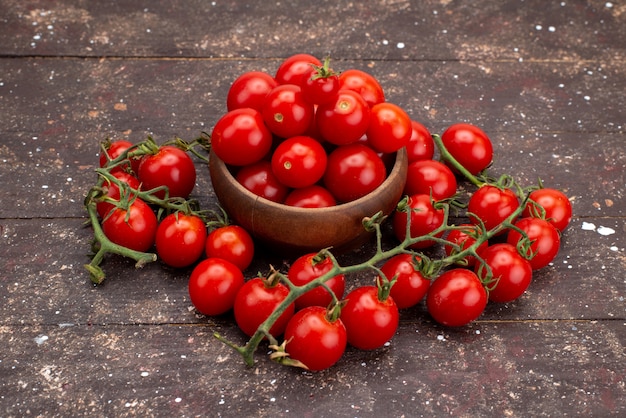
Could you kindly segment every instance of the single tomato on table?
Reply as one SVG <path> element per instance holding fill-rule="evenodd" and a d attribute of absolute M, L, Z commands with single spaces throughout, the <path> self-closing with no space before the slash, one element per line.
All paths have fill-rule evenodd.
<path fill-rule="evenodd" d="M 572 207 L 571 203 L 565 194 L 559 190 L 550 188 L 541 188 L 531 192 L 529 196 L 529 201 L 526 205 L 521 217 L 529 217 L 544 218 L 560 231 L 564 231 L 570 223 L 572 216 Z"/>
<path fill-rule="evenodd" d="M 111 242 L 136 251 L 144 252 L 151 248 L 154 243 L 157 229 L 157 217 L 148 204 L 136 197 L 127 209 L 116 207 L 102 222 L 102 228 L 104 233 Z"/>
<path fill-rule="evenodd" d="M 560 231 L 544 218 L 522 218 L 513 225 L 528 235 L 526 241 L 521 233 L 514 229 L 509 230 L 507 238 L 507 242 L 515 246 L 521 251 L 521 255 L 528 259 L 534 271 L 547 266 L 555 258 L 558 253 L 560 246 Z M 524 239 L 526 244 L 520 243 Z"/>
<path fill-rule="evenodd" d="M 300 256 L 296 259 L 289 269 L 287 275 L 289 279 L 294 285 L 299 286 L 305 285 L 329 272 L 333 267 L 331 259 L 326 257 L 322 257 L 316 253 L 311 253 Z M 296 299 L 295 304 L 296 309 L 301 309 L 308 306 L 320 306 L 327 307 L 333 300 L 333 296 L 323 287 L 320 286 L 308 291 Z M 325 282 L 326 286 L 334 293 L 336 299 L 340 300 L 343 297 L 345 289 L 345 276 L 341 274 L 331 278 Z"/>
<path fill-rule="evenodd" d="M 492 283 L 486 283 L 486 287 L 490 290 L 488 296 L 491 301 L 502 303 L 514 301 L 524 293 L 530 284 L 532 279 L 532 268 L 529 262 L 521 256 L 513 245 L 506 243 L 500 243 L 489 246 L 479 253 L 485 264 L 478 263 L 473 270 L 484 283 L 487 275 L 486 265 L 491 269 L 492 277 Z"/>
<path fill-rule="evenodd" d="M 167 265 L 178 268 L 189 266 L 198 260 L 202 254 L 204 250 L 207 234 L 206 226 L 201 218 L 195 215 L 180 213 L 172 213 L 164 218 L 159 224 L 157 228 L 155 241 L 157 256 Z"/>
<path fill-rule="evenodd" d="M 498 187 L 493 185 L 483 185 L 471 195 L 468 205 L 469 218 L 471 223 L 477 225 L 482 222 L 488 231 L 498 226 L 519 208 L 519 202 L 517 197 L 511 189 Z M 504 230 L 499 233 L 504 233 Z"/>
<path fill-rule="evenodd" d="M 237 266 L 242 271 L 246 270 L 252 262 L 255 251 L 253 239 L 245 229 L 238 225 L 224 225 L 213 230 L 208 234 L 204 248 L 206 256 L 210 258 L 216 257 L 226 260 Z"/>
<path fill-rule="evenodd" d="M 195 308 L 202 314 L 212 316 L 224 314 L 232 309 L 234 305 L 236 296 L 241 288 L 244 284 L 244 277 L 241 271 L 234 265 L 226 260 L 212 257 L 201 261 L 193 270 L 189 279 L 188 288 L 190 299 Z"/>
<path fill-rule="evenodd" d="M 168 197 L 173 197 L 188 198 L 195 186 L 196 176 L 196 170 L 192 159 L 186 152 L 175 146 L 166 145 L 160 147 L 156 154 L 144 156 L 141 160 L 138 170 L 138 177 L 142 185 L 142 189 L 147 191 L 158 187 L 165 186 L 168 190 Z M 157 192 L 156 196 L 162 199 L 167 195 L 164 190 Z"/>
<path fill-rule="evenodd" d="M 464 123 L 459 123 L 451 125 L 442 135 L 441 139 L 445 147 L 458 163 L 459 163 L 474 176 L 487 168 L 491 164 L 493 157 L 493 146 L 488 136 L 479 128 L 473 125 Z"/>
<path fill-rule="evenodd" d="M 455 175 L 447 165 L 435 160 L 419 160 L 408 164 L 407 170 L 407 178 L 404 190 L 404 195 L 422 194 L 431 195 L 434 200 L 441 200 L 453 197 L 457 191 L 457 183 Z"/>
<path fill-rule="evenodd" d="M 433 281 L 427 294 L 426 301 L 428 311 L 435 321 L 443 325 L 453 327 L 464 326 L 477 319 L 485 309 L 488 299 L 487 292 L 475 273 L 467 269 L 457 268 L 445 272 Z"/>

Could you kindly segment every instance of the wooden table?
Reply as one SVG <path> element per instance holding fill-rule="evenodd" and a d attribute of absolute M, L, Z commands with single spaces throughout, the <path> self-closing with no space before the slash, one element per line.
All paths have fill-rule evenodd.
<path fill-rule="evenodd" d="M 279 1 L 275 2 L 211 1 L 84 1 L 0 0 L 0 178 L 0 416 L 446 416 L 605 416 L 626 414 L 626 342 L 625 171 L 626 7 L 622 2 L 517 0 L 460 2 L 442 1 Z M 236 341 L 245 341 L 230 317 L 209 318 L 196 314 L 186 293 L 189 270 L 175 271 L 154 263 L 136 271 L 131 261 L 111 256 L 104 265 L 109 279 L 94 288 L 84 268 L 92 235 L 81 200 L 94 181 L 100 141 L 107 137 L 141 140 L 151 133 L 159 143 L 178 135 L 189 140 L 210 128 L 225 111 L 225 96 L 231 82 L 245 70 L 275 71 L 282 58 L 301 52 L 333 56 L 336 69 L 361 68 L 380 78 L 389 101 L 399 104 L 436 134 L 459 120 L 481 126 L 493 139 L 496 155 L 493 173 L 513 173 L 522 184 L 530 185 L 539 177 L 570 195 L 576 217 L 563 235 L 563 247 L 553 264 L 537 272 L 528 293 L 515 303 L 491 305 L 478 321 L 456 330 L 435 325 L 422 306 L 403 312 L 399 332 L 385 348 L 369 352 L 352 349 L 329 371 L 310 373 L 274 365 L 260 349 L 255 367 L 247 368 L 232 350 L 211 336 L 216 331 Z M 216 205 L 206 167 L 198 160 L 199 179 L 194 194 L 207 209 Z M 258 258 L 247 276 L 267 267 L 268 258 Z M 352 277 L 352 286 L 370 277 Z"/>

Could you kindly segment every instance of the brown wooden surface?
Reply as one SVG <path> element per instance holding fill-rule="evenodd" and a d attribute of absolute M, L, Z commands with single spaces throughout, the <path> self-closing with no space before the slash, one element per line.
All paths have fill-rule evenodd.
<path fill-rule="evenodd" d="M 620 2 L 570 0 L 559 2 L 533 0 L 317 2 L 131 1 L 69 1 L 0 0 L 0 348 L 0 416 L 507 416 L 623 416 L 626 412 L 626 267 L 625 248 L 626 136 L 624 132 L 626 100 L 626 5 Z M 402 314 L 401 327 L 388 346 L 370 353 L 351 349 L 332 370 L 312 374 L 271 364 L 260 348 L 255 367 L 247 369 L 233 351 L 211 337 L 216 330 L 235 341 L 245 341 L 230 317 L 208 318 L 195 314 L 186 292 L 189 270 L 173 271 L 154 263 L 137 272 L 130 261 L 111 256 L 104 266 L 109 276 L 104 285 L 93 288 L 84 269 L 91 235 L 81 203 L 94 178 L 99 141 L 108 136 L 137 141 L 152 133 L 159 143 L 177 135 L 190 139 L 212 126 L 224 110 L 229 84 L 246 69 L 274 72 L 282 58 L 298 52 L 333 56 L 339 69 L 362 68 L 380 79 L 389 100 L 406 108 L 413 117 L 438 134 L 455 121 L 478 124 L 492 137 L 496 153 L 494 173 L 512 172 L 525 185 L 541 177 L 547 185 L 562 188 L 572 199 L 575 218 L 563 237 L 563 248 L 553 264 L 537 273 L 527 294 L 515 303 L 489 307 L 479 321 L 458 330 L 434 325 L 421 305 Z M 216 207 L 207 169 L 198 161 L 199 178 L 194 194 L 206 208 Z M 290 261 L 261 255 L 246 274 L 250 277 L 270 263 L 281 266 Z M 370 250 L 367 246 L 342 258 L 347 262 L 363 258 Z M 601 226 L 615 230 L 610 236 L 597 233 Z M 352 285 L 370 279 L 366 275 L 352 278 Z"/>

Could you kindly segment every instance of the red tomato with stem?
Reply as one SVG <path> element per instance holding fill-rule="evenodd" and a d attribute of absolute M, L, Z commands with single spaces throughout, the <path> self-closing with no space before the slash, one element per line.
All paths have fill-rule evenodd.
<path fill-rule="evenodd" d="M 416 305 L 424 299 L 430 285 L 430 280 L 424 277 L 418 268 L 419 257 L 414 256 L 410 254 L 399 254 L 387 260 L 380 269 L 388 280 L 396 280 L 395 284 L 391 287 L 390 295 L 399 309 L 404 309 L 412 307 Z M 379 275 L 377 278 L 377 284 L 382 285 L 383 279 Z"/>
<path fill-rule="evenodd" d="M 407 171 L 407 178 L 404 190 L 404 195 L 423 194 L 431 195 L 434 200 L 441 200 L 453 197 L 457 191 L 457 183 L 455 175 L 449 167 L 439 161 L 431 160 L 419 160 L 408 164 Z"/>
<path fill-rule="evenodd" d="M 161 146 L 155 155 L 147 155 L 142 158 L 138 171 L 138 177 L 142 185 L 142 190 L 150 190 L 162 186 L 168 187 L 168 197 L 173 197 L 188 198 L 195 186 L 196 178 L 196 171 L 194 163 L 190 156 L 184 151 L 174 146 Z M 162 199 L 166 196 L 165 191 L 156 192 L 156 196 Z"/>
<path fill-rule="evenodd" d="M 479 128 L 473 125 L 464 123 L 459 123 L 450 126 L 441 136 L 442 141 L 445 147 L 452 156 L 466 169 L 472 174 L 476 175 L 485 169 L 491 164 L 493 157 L 493 147 L 491 141 L 485 133 Z"/>
<path fill-rule="evenodd" d="M 376 78 L 370 74 L 357 69 L 349 69 L 342 72 L 339 77 L 340 81 L 340 89 L 345 89 L 355 91 L 364 99 L 367 104 L 371 107 L 379 103 L 385 102 L 385 96 L 382 87 Z"/>
<path fill-rule="evenodd" d="M 248 232 L 240 226 L 236 225 L 226 225 L 213 230 L 208 234 L 204 248 L 206 256 L 210 258 L 214 257 L 223 259 L 230 262 L 236 266 L 242 271 L 246 270 L 252 262 L 255 251 L 254 241 Z"/>
<path fill-rule="evenodd" d="M 293 84 L 300 85 L 302 82 L 303 75 L 309 74 L 313 66 L 322 66 L 322 62 L 317 58 L 308 54 L 295 54 L 282 61 L 277 70 L 274 79 L 280 84 Z"/>
<path fill-rule="evenodd" d="M 475 244 L 478 238 L 481 234 L 481 230 L 476 225 L 470 224 L 462 224 L 458 229 L 454 229 L 450 231 L 446 238 L 447 241 L 458 246 L 458 250 L 452 245 L 448 244 L 444 245 L 444 251 L 448 257 L 454 254 L 457 254 Z M 456 262 L 456 264 L 468 267 L 474 266 L 476 262 L 476 257 L 469 255 Z M 480 253 L 482 250 L 486 249 L 488 245 L 488 241 L 483 241 L 476 250 L 476 253 Z"/>
<path fill-rule="evenodd" d="M 241 108 L 250 108 L 261 111 L 264 100 L 268 93 L 275 88 L 278 84 L 272 76 L 266 73 L 259 71 L 250 71 L 239 76 L 231 85 L 227 95 L 227 107 L 228 111 Z"/>
<path fill-rule="evenodd" d="M 489 290 L 488 294 L 489 300 L 494 302 L 503 303 L 514 301 L 522 295 L 530 285 L 532 278 L 532 268 L 529 262 L 521 256 L 513 245 L 506 243 L 499 243 L 488 247 L 479 253 L 486 265 L 491 269 L 492 277 L 492 283 L 485 283 Z M 480 263 L 475 266 L 474 271 L 484 284 L 487 277 L 487 271 L 484 264 Z"/>
<path fill-rule="evenodd" d="M 305 208 L 319 208 L 335 206 L 336 205 L 336 201 L 333 195 L 328 190 L 321 186 L 317 185 L 313 185 L 311 186 L 292 190 L 287 196 L 284 202 L 286 205 Z"/>
<path fill-rule="evenodd" d="M 133 189 L 138 190 L 140 186 L 139 180 L 134 176 L 124 171 L 115 171 L 111 173 L 114 177 L 127 185 Z M 105 179 L 103 186 L 106 190 L 106 196 L 109 198 L 119 202 L 121 197 L 120 189 L 116 183 L 109 182 Z M 100 218 L 104 219 L 110 211 L 116 207 L 114 203 L 107 201 L 101 201 L 96 204 L 96 208 Z M 128 198 L 130 198 L 134 195 L 129 194 Z"/>
<path fill-rule="evenodd" d="M 243 108 L 230 111 L 221 117 L 213 128 L 211 136 L 211 146 L 214 153 L 224 162 L 229 165 L 242 166 L 250 165 L 259 161 L 268 154 L 272 146 L 273 140 L 272 134 L 265 124 L 260 112 L 251 108 Z"/>
<path fill-rule="evenodd" d="M 166 265 L 177 268 L 189 266 L 198 260 L 203 253 L 207 236 L 207 231 L 203 220 L 199 217 L 195 215 L 189 215 L 182 213 L 173 213 L 166 216 L 159 224 L 157 229 L 155 242 L 157 255 Z"/>
<path fill-rule="evenodd" d="M 411 120 L 408 114 L 400 107 L 394 104 L 387 102 L 375 104 L 371 107 L 370 120 L 366 133 L 369 144 L 377 151 L 383 153 L 392 153 L 408 145 L 412 134 L 412 129 Z"/>
<path fill-rule="evenodd" d="M 105 147 L 105 151 L 100 154 L 99 161 L 99 165 L 103 168 L 109 165 L 110 161 L 114 160 L 134 145 L 131 142 L 126 140 L 117 140 L 112 142 Z M 111 170 L 111 173 L 118 171 L 124 171 L 130 168 L 133 173 L 137 173 L 140 161 L 140 159 L 134 158 L 130 159 L 130 163 L 124 163 Z"/>
<path fill-rule="evenodd" d="M 311 371 L 317 371 L 327 369 L 339 361 L 345 351 L 347 344 L 347 334 L 345 326 L 340 318 L 330 320 L 326 307 L 311 306 L 301 310 L 294 315 L 287 325 L 284 338 L 287 342 L 286 349 L 292 359 L 300 361 Z"/>
<path fill-rule="evenodd" d="M 483 185 L 472 195 L 468 203 L 468 211 L 471 224 L 477 225 L 482 221 L 486 229 L 490 230 L 498 226 L 519 208 L 519 202 L 517 197 L 512 190 L 491 185 Z"/>
<path fill-rule="evenodd" d="M 325 150 L 320 143 L 311 137 L 303 136 L 296 136 L 287 139 L 280 143 L 273 153 L 271 163 L 274 174 L 281 183 L 292 188 L 301 188 L 311 186 L 318 182 L 325 173 L 327 164 L 327 155 Z"/>
<path fill-rule="evenodd" d="M 228 261 L 217 258 L 207 258 L 199 263 L 193 270 L 189 279 L 188 288 L 190 299 L 197 311 L 205 315 L 212 316 L 220 315 L 229 311 L 233 308 L 236 296 L 244 284 L 244 277 L 241 271 L 234 265 Z"/>
<path fill-rule="evenodd" d="M 409 163 L 420 160 L 432 160 L 434 155 L 435 146 L 430 132 L 425 126 L 418 122 L 411 120 L 412 132 L 409 143 L 406 147 L 408 159 Z"/>
<path fill-rule="evenodd" d="M 312 104 L 306 101 L 299 86 L 292 84 L 284 84 L 276 87 L 265 97 L 261 112 L 264 120 L 265 124 L 273 134 L 283 138 L 287 138 L 304 134 L 308 129 L 314 119 L 314 108 Z"/>
<path fill-rule="evenodd" d="M 406 203 L 408 211 L 396 210 L 393 219 L 393 231 L 398 240 L 402 241 L 406 238 L 407 224 L 410 215 L 410 237 L 413 238 L 423 237 L 431 233 L 443 225 L 445 213 L 443 209 L 436 209 L 429 195 L 421 194 L 417 194 L 409 197 Z M 427 248 L 435 244 L 434 240 L 427 239 L 417 242 L 409 247 L 417 250 Z M 438 237 L 444 234 L 442 230 L 437 236 Z"/>
<path fill-rule="evenodd" d="M 245 188 L 255 194 L 266 199 L 279 203 L 283 203 L 290 189 L 279 181 L 272 170 L 271 162 L 264 160 L 258 162 L 241 168 L 236 175 L 236 180 Z"/>
<path fill-rule="evenodd" d="M 308 73 L 304 73 L 301 85 L 305 99 L 311 103 L 316 104 L 321 104 L 330 102 L 338 92 L 340 88 L 339 76 L 331 70 L 329 66 L 330 60 L 327 58 L 322 66 L 313 66 L 313 69 Z"/>
<path fill-rule="evenodd" d="M 257 277 L 246 282 L 241 288 L 236 296 L 234 306 L 234 312 L 235 320 L 240 329 L 248 336 L 254 335 L 260 325 L 271 316 L 271 315 L 287 297 L 289 293 L 289 289 L 284 285 L 280 283 L 271 285 L 267 284 L 265 280 Z M 292 302 L 283 313 L 278 318 L 271 327 L 269 332 L 272 336 L 276 337 L 284 333 L 287 324 L 295 312 L 295 306 Z"/>
<path fill-rule="evenodd" d="M 337 200 L 344 202 L 355 200 L 366 195 L 374 190 L 382 184 L 386 177 L 386 169 L 382 160 L 374 150 L 360 143 L 338 146 L 328 157 L 327 168 L 323 178 L 325 186 Z"/>
<path fill-rule="evenodd" d="M 426 298 L 426 304 L 429 313 L 436 322 L 445 326 L 456 327 L 464 326 L 477 319 L 485 309 L 488 300 L 487 293 L 481 282 L 475 273 L 467 269 L 457 268 L 445 272 L 432 282 Z"/>
<path fill-rule="evenodd" d="M 528 238 L 527 245 L 520 247 L 520 242 L 523 237 L 518 231 L 513 229 L 509 230 L 507 238 L 507 242 L 517 247 L 523 257 L 528 258 L 533 270 L 537 270 L 546 266 L 555 258 L 558 253 L 560 246 L 560 232 L 549 221 L 539 218 L 522 218 L 513 225 L 526 233 Z"/>
<path fill-rule="evenodd" d="M 320 258 L 317 253 L 310 253 L 298 257 L 291 266 L 287 275 L 290 281 L 297 286 L 303 286 L 320 277 L 330 271 L 334 267 L 330 258 Z M 317 306 L 328 307 L 333 300 L 333 297 L 325 288 L 320 286 L 310 290 L 297 298 L 295 302 L 295 306 L 297 310 L 301 309 L 308 306 Z M 343 297 L 345 289 L 345 276 L 341 274 L 328 279 L 325 283 L 339 300 Z"/>
<path fill-rule="evenodd" d="M 356 92 L 349 90 L 340 90 L 331 102 L 319 105 L 315 114 L 315 120 L 319 131 L 323 139 L 335 145 L 344 145 L 357 142 L 366 132 L 368 128 L 370 120 L 370 108 L 362 97 Z"/>
<path fill-rule="evenodd" d="M 372 350 L 381 347 L 393 337 L 397 330 L 399 323 L 399 310 L 392 297 L 388 297 L 383 300 L 379 300 L 379 290 L 377 286 L 362 286 L 351 291 L 346 297 L 346 302 L 341 311 L 341 318 L 347 330 L 348 343 L 356 348 L 364 350 Z"/>
<path fill-rule="evenodd" d="M 529 196 L 529 201 L 525 207 L 522 216 L 525 217 L 531 217 L 544 218 L 560 231 L 564 231 L 570 223 L 572 216 L 572 207 L 571 203 L 565 194 L 559 190 L 550 188 L 541 188 L 531 192 Z"/>
<path fill-rule="evenodd" d="M 154 244 L 157 227 L 157 217 L 147 203 L 137 198 L 132 201 L 127 210 L 122 208 L 117 208 L 111 212 L 109 216 L 104 219 L 102 223 L 102 229 L 107 238 L 114 243 L 139 252 L 144 252 L 151 248 Z"/>

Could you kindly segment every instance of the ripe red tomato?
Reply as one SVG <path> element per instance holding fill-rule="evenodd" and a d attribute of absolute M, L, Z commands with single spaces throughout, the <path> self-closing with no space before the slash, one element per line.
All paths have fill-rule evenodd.
<path fill-rule="evenodd" d="M 300 87 L 293 84 L 284 84 L 276 87 L 266 96 L 263 103 L 261 112 L 266 125 L 273 134 L 283 138 L 287 138 L 304 134 L 308 129 L 314 119 L 314 108 L 312 104 L 305 100 Z"/>
<path fill-rule="evenodd" d="M 115 159 L 134 145 L 131 142 L 126 140 L 116 140 L 107 145 L 105 151 L 100 154 L 99 163 L 101 167 L 106 167 L 110 161 Z M 140 158 L 130 158 L 130 164 L 126 163 L 122 164 L 111 170 L 111 173 L 118 171 L 125 171 L 129 169 L 136 174 L 140 163 Z"/>
<path fill-rule="evenodd" d="M 282 203 L 289 192 L 288 188 L 278 180 L 272 170 L 270 161 L 262 160 L 258 162 L 241 168 L 236 175 L 236 179 L 240 184 L 253 193 L 264 198 L 278 203 Z"/>
<path fill-rule="evenodd" d="M 527 203 L 522 214 L 523 217 L 541 217 L 545 214 L 545 219 L 562 232 L 566 229 L 570 222 L 572 217 L 572 208 L 571 203 L 565 194 L 559 190 L 548 188 L 541 188 L 530 193 L 529 199 L 539 205 L 539 208 L 530 202 Z M 543 208 L 544 214 L 540 209 Z"/>
<path fill-rule="evenodd" d="M 339 78 L 337 74 L 333 73 L 331 69 L 325 70 L 321 70 L 317 68 L 311 71 L 310 73 L 303 76 L 303 80 L 301 84 L 303 93 L 306 100 L 313 104 L 323 104 L 332 101 L 339 90 Z"/>
<path fill-rule="evenodd" d="M 428 235 L 444 224 L 444 213 L 443 209 L 436 209 L 433 204 L 429 195 L 421 194 L 417 194 L 409 197 L 407 203 L 409 211 L 408 213 L 404 211 L 396 210 L 393 219 L 393 231 L 398 240 L 403 241 L 406 236 L 406 231 L 408 217 L 410 212 L 410 238 L 416 238 Z M 435 241 L 428 239 L 414 243 L 411 248 L 415 249 L 422 249 L 434 245 Z M 443 231 L 437 234 L 438 237 L 442 235 Z"/>
<path fill-rule="evenodd" d="M 431 134 L 425 126 L 418 122 L 411 120 L 412 128 L 412 134 L 409 143 L 406 147 L 408 159 L 409 163 L 420 160 L 429 160 L 433 159 L 435 147 Z"/>
<path fill-rule="evenodd" d="M 137 190 L 140 186 L 139 180 L 134 176 L 124 171 L 115 170 L 115 171 L 110 173 L 117 179 L 126 184 L 131 188 Z M 105 181 L 102 188 L 106 188 L 106 196 L 112 200 L 119 201 L 121 196 L 119 187 L 114 182 L 109 182 Z M 101 201 L 96 204 L 96 209 L 101 219 L 104 219 L 111 210 L 115 208 L 115 204 L 107 201 Z M 129 196 L 129 198 L 133 195 Z"/>
<path fill-rule="evenodd" d="M 236 225 L 226 225 L 215 229 L 208 234 L 204 248 L 206 256 L 210 258 L 215 257 L 223 259 L 230 262 L 243 271 L 247 269 L 251 263 L 253 259 L 255 251 L 254 242 L 249 233 L 243 227 Z"/>
<path fill-rule="evenodd" d="M 319 260 L 316 253 L 310 253 L 301 256 L 295 260 L 288 272 L 287 276 L 292 283 L 297 286 L 303 286 L 325 274 L 333 268 L 332 259 L 326 258 Z M 296 309 L 298 310 L 308 306 L 318 306 L 327 307 L 333 300 L 332 295 L 324 288 L 320 286 L 308 291 L 296 299 L 295 304 Z M 345 289 L 345 279 L 344 275 L 337 275 L 325 282 L 339 300 L 343 297 Z"/>
<path fill-rule="evenodd" d="M 459 123 L 450 126 L 441 136 L 443 144 L 453 157 L 466 169 L 472 174 L 477 174 L 487 168 L 492 161 L 493 155 L 493 147 L 491 141 L 485 133 L 479 128 L 473 125 L 463 123 Z"/>
<path fill-rule="evenodd" d="M 418 269 L 417 264 L 419 258 L 409 254 L 399 254 L 387 260 L 380 269 L 391 282 L 395 277 L 396 281 L 391 288 L 390 295 L 399 309 L 404 309 L 412 307 L 416 305 L 424 299 L 430 285 L 430 280 L 426 279 Z M 382 285 L 382 278 L 378 275 L 377 283 Z"/>
<path fill-rule="evenodd" d="M 241 74 L 231 85 L 227 95 L 227 107 L 228 111 L 241 108 L 252 108 L 260 112 L 265 98 L 272 89 L 278 85 L 275 79 L 269 74 L 259 71 L 252 71 Z"/>
<path fill-rule="evenodd" d="M 220 118 L 212 130 L 211 139 L 211 146 L 216 155 L 227 164 L 238 166 L 249 165 L 259 161 L 270 151 L 273 140 L 272 134 L 265 124 L 260 112 L 251 108 L 243 108 L 230 111 Z"/>
<path fill-rule="evenodd" d="M 342 357 L 347 345 L 347 331 L 340 317 L 332 322 L 328 317 L 326 308 L 318 306 L 310 306 L 296 313 L 291 319 L 287 325 L 285 333 L 286 349 L 292 359 L 298 360 L 306 366 L 310 371 L 317 371 L 326 369 L 332 366 Z"/>
<path fill-rule="evenodd" d="M 533 257 L 529 260 L 533 270 L 537 270 L 546 266 L 555 258 L 559 250 L 560 244 L 560 232 L 551 223 L 543 219 L 537 218 L 523 218 L 513 224 L 527 234 L 530 244 L 525 253 L 520 254 L 525 257 Z M 522 240 L 522 236 L 518 231 L 511 229 L 508 233 L 507 242 L 517 247 L 519 241 Z"/>
<path fill-rule="evenodd" d="M 199 263 L 193 270 L 189 279 L 188 288 L 190 299 L 196 310 L 205 315 L 213 316 L 223 314 L 229 311 L 233 308 L 236 296 L 239 291 L 244 284 L 244 277 L 241 271 L 234 265 L 228 261 L 217 258 L 207 258 Z"/>
<path fill-rule="evenodd" d="M 151 248 L 154 243 L 157 227 L 157 217 L 147 203 L 137 198 L 132 201 L 127 211 L 121 208 L 117 208 L 110 213 L 102 223 L 102 229 L 107 238 L 114 243 L 136 251 L 144 252 Z"/>
<path fill-rule="evenodd" d="M 242 331 L 249 336 L 253 335 L 259 327 L 274 311 L 285 299 L 289 293 L 289 289 L 284 285 L 280 283 L 273 285 L 267 285 L 263 279 L 257 277 L 246 282 L 241 288 L 237 294 L 234 305 L 234 315 L 237 324 Z M 277 337 L 283 333 L 289 320 L 293 315 L 295 310 L 295 306 L 292 302 L 287 308 L 278 318 L 269 331 L 272 336 Z"/>
<path fill-rule="evenodd" d="M 338 201 L 348 202 L 363 197 L 374 190 L 383 183 L 386 177 L 386 170 L 384 164 L 375 151 L 360 143 L 338 146 L 328 157 L 327 168 L 323 178 L 326 187 Z"/>
<path fill-rule="evenodd" d="M 367 104 L 371 107 L 379 103 L 385 102 L 385 96 L 382 87 L 375 77 L 363 71 L 356 69 L 349 69 L 342 72 L 339 77 L 340 81 L 340 89 L 348 89 L 356 92 L 364 99 Z"/>
<path fill-rule="evenodd" d="M 351 291 L 345 298 L 346 303 L 341 312 L 341 318 L 347 330 L 348 343 L 354 347 L 365 350 L 372 350 L 381 347 L 393 337 L 399 325 L 399 314 L 397 306 L 392 298 L 388 297 L 384 300 L 379 300 L 377 286 L 362 286 Z"/>
<path fill-rule="evenodd" d="M 155 242 L 157 255 L 167 265 L 177 268 L 189 266 L 198 260 L 203 253 L 207 236 L 207 231 L 203 220 L 199 217 L 195 215 L 189 215 L 182 213 L 173 213 L 166 216 L 159 224 L 157 229 Z"/>
<path fill-rule="evenodd" d="M 377 151 L 383 153 L 392 153 L 408 145 L 412 134 L 412 129 L 411 120 L 408 114 L 400 107 L 394 104 L 387 102 L 379 103 L 371 107 L 370 120 L 366 133 L 369 144 Z"/>
<path fill-rule="evenodd" d="M 332 144 L 339 145 L 351 144 L 358 141 L 366 132 L 368 128 L 370 119 L 370 108 L 362 97 L 356 92 L 349 90 L 340 90 L 331 102 L 319 105 L 315 114 L 315 119 L 319 132 L 324 139 Z"/>
<path fill-rule="evenodd" d="M 195 186 L 196 176 L 196 170 L 192 159 L 186 152 L 174 146 L 161 146 L 156 154 L 152 155 L 147 155 L 142 158 L 138 171 L 138 177 L 142 185 L 142 190 L 150 190 L 162 186 L 168 187 L 169 197 L 175 197 L 188 198 Z M 155 194 L 160 198 L 165 198 L 165 191 L 161 191 Z"/>
<path fill-rule="evenodd" d="M 446 240 L 451 243 L 459 246 L 460 250 L 458 251 L 451 245 L 448 244 L 444 245 L 444 249 L 447 256 L 451 256 L 452 254 L 456 254 L 472 246 L 477 240 L 476 238 L 481 234 L 481 230 L 476 225 L 468 224 L 459 225 L 459 229 L 454 229 L 447 235 Z M 468 267 L 474 266 L 476 262 L 476 258 L 473 256 L 467 256 L 458 261 L 457 264 Z M 488 246 L 488 241 L 483 241 L 478 247 L 476 251 L 478 254 Z"/>
<path fill-rule="evenodd" d="M 431 195 L 434 200 L 441 200 L 453 197 L 457 191 L 457 183 L 455 175 L 448 166 L 438 161 L 432 160 L 418 160 L 409 164 L 407 170 L 407 178 L 404 190 L 404 195 L 422 194 Z"/>
<path fill-rule="evenodd" d="M 324 174 L 327 164 L 327 157 L 326 152 L 320 143 L 311 137 L 303 136 L 296 136 L 287 139 L 280 143 L 273 153 L 271 162 L 273 171 L 277 179 L 283 184 L 292 188 L 301 188 L 311 186 L 318 182 Z"/>
<path fill-rule="evenodd" d="M 282 61 L 277 70 L 274 79 L 280 84 L 294 84 L 299 85 L 303 80 L 303 75 L 310 73 L 312 66 L 321 66 L 322 62 L 317 58 L 308 54 L 295 54 Z"/>
<path fill-rule="evenodd" d="M 471 197 L 468 204 L 468 210 L 471 223 L 478 225 L 481 220 L 483 222 L 487 230 L 491 230 L 501 224 L 507 218 L 513 214 L 519 208 L 519 202 L 517 197 L 513 191 L 509 189 L 504 189 L 491 185 L 482 185 Z"/>
<path fill-rule="evenodd" d="M 474 272 L 466 269 L 456 268 L 445 272 L 432 282 L 426 298 L 426 302 L 428 311 L 435 321 L 443 325 L 453 327 L 463 326 L 477 319 L 485 309 L 488 300 L 487 293 L 479 279 Z"/>
<path fill-rule="evenodd" d="M 502 303 L 514 301 L 524 293 L 530 284 L 532 279 L 532 268 L 529 262 L 521 256 L 513 245 L 506 243 L 499 243 L 488 247 L 480 252 L 480 255 L 483 260 L 491 269 L 493 279 L 493 283 L 487 283 L 486 285 L 489 290 L 488 298 L 492 301 Z M 479 263 L 475 266 L 474 270 L 478 276 L 483 282 L 486 277 L 487 272 L 483 265 Z"/>
<path fill-rule="evenodd" d="M 285 199 L 284 204 L 295 207 L 310 208 L 318 208 L 336 206 L 336 201 L 332 194 L 328 190 L 321 186 L 317 185 L 313 185 L 308 187 L 292 190 Z"/>

